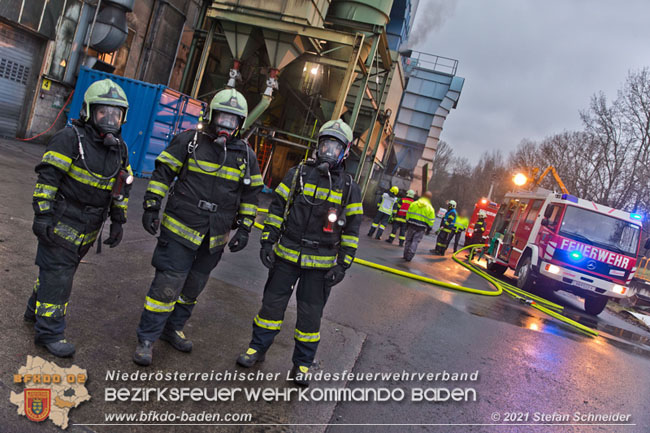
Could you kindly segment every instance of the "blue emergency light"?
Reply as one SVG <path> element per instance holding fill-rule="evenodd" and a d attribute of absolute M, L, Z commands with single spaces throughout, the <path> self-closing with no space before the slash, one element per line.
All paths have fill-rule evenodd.
<path fill-rule="evenodd" d="M 574 251 L 569 254 L 570 258 L 576 261 L 577 261 L 581 260 L 583 256 L 581 252 L 579 251 Z"/>
<path fill-rule="evenodd" d="M 562 200 L 566 200 L 574 203 L 578 203 L 578 198 L 570 194 L 562 194 L 561 198 Z"/>
<path fill-rule="evenodd" d="M 633 219 L 640 220 L 644 219 L 643 218 L 641 214 L 634 213 L 631 213 L 630 216 Z"/>

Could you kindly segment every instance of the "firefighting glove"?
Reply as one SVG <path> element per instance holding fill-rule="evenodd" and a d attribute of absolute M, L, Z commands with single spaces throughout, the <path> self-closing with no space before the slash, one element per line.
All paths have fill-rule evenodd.
<path fill-rule="evenodd" d="M 237 252 L 245 248 L 248 242 L 249 234 L 247 230 L 243 228 L 239 228 L 233 237 L 228 244 L 228 246 L 231 252 Z"/>
<path fill-rule="evenodd" d="M 337 264 L 332 268 L 325 274 L 325 286 L 331 287 L 341 282 L 344 278 L 345 274 L 345 270 L 342 266 Z"/>
<path fill-rule="evenodd" d="M 142 223 L 145 230 L 152 235 L 156 235 L 160 224 L 159 213 L 159 209 L 148 209 L 144 211 L 142 219 Z"/>
<path fill-rule="evenodd" d="M 38 237 L 39 240 L 46 244 L 51 244 L 53 243 L 50 236 L 52 232 L 52 215 L 35 215 L 32 228 L 34 234 Z"/>
<path fill-rule="evenodd" d="M 260 252 L 260 258 L 264 266 L 269 269 L 273 268 L 275 260 L 275 254 L 273 251 L 273 244 L 269 242 L 263 242 Z"/>
<path fill-rule="evenodd" d="M 111 248 L 113 248 L 119 245 L 122 239 L 123 235 L 123 231 L 122 224 L 114 222 L 112 222 L 110 228 L 110 233 L 109 237 L 103 243 Z"/>
<path fill-rule="evenodd" d="M 431 227 L 427 227 L 426 231 L 426 235 L 430 235 L 432 229 Z"/>

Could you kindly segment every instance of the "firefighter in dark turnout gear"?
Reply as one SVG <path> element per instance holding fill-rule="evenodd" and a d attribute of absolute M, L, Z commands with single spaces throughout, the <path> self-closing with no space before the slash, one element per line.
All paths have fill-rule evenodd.
<path fill-rule="evenodd" d="M 155 234 L 160 224 L 161 232 L 152 260 L 156 272 L 146 297 L 137 332 L 138 342 L 133 358 L 138 365 L 151 365 L 153 343 L 159 338 L 166 341 L 179 351 L 190 352 L 193 344 L 183 333 L 184 325 L 190 317 L 198 298 L 208 281 L 210 272 L 215 268 L 227 243 L 231 252 L 241 251 L 245 246 L 257 212 L 257 196 L 263 185 L 256 156 L 245 141 L 238 138 L 239 131 L 248 113 L 245 97 L 234 89 L 226 89 L 217 93 L 211 101 L 207 130 L 188 130 L 175 136 L 166 150 L 159 155 L 144 198 L 143 226 L 150 234 Z M 169 199 L 160 221 L 159 214 L 162 199 L 169 193 Z M 228 243 L 230 229 L 236 226 L 238 230 Z"/>
<path fill-rule="evenodd" d="M 55 134 L 50 141 L 41 162 L 35 167 L 38 177 L 33 196 L 34 217 L 33 230 L 38 239 L 36 263 L 39 267 L 39 274 L 28 302 L 24 317 L 28 321 L 35 321 L 35 343 L 46 347 L 52 354 L 62 357 L 71 356 L 75 350 L 74 345 L 64 337 L 66 311 L 72 288 L 74 275 L 81 260 L 97 239 L 104 220 L 110 215 L 111 224 L 109 237 L 104 243 L 113 248 L 122 240 L 122 226 L 126 221 L 127 206 L 130 187 L 133 177 L 128 161 L 128 150 L 120 135 L 121 127 L 127 118 L 128 104 L 126 93 L 108 78 L 91 84 L 85 94 L 80 119 Z"/>
<path fill-rule="evenodd" d="M 247 368 L 262 360 L 280 330 L 287 305 L 295 285 L 298 309 L 294 338 L 293 367 L 291 375 L 296 383 L 307 386 L 308 381 L 305 376 L 314 359 L 320 339 L 320 322 L 331 288 L 342 280 L 355 255 L 363 212 L 359 187 L 340 165 L 349 152 L 352 135 L 350 127 L 340 119 L 326 122 L 319 132 L 317 158 L 292 168 L 278 186 L 266 220 L 261 240 L 261 261 L 270 269 L 264 292 L 262 307 L 254 319 L 252 339 L 246 352 L 237 359 L 237 363 Z"/>
<path fill-rule="evenodd" d="M 406 196 L 395 203 L 393 215 L 392 230 L 386 242 L 392 243 L 395 238 L 399 229 L 399 247 L 404 245 L 406 230 L 406 218 L 407 212 L 415 197 L 415 191 L 409 189 L 406 194 Z"/>
<path fill-rule="evenodd" d="M 442 218 L 441 225 L 437 232 L 436 247 L 429 251 L 434 254 L 444 255 L 447 248 L 453 236 L 453 233 L 455 229 L 455 224 L 457 216 L 456 203 L 453 199 L 448 202 L 448 210 Z"/>
<path fill-rule="evenodd" d="M 487 216 L 485 210 L 480 210 L 478 213 L 477 220 L 474 225 L 474 227 L 470 244 L 480 244 L 484 243 L 483 239 L 483 235 L 485 231 L 486 225 L 485 220 Z"/>

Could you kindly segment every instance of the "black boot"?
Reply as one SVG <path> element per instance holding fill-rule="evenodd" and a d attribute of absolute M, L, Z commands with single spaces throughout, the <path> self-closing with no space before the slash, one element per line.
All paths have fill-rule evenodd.
<path fill-rule="evenodd" d="M 402 240 L 399 241 L 399 246 L 402 247 L 403 247 L 404 243 L 404 241 Z"/>
<path fill-rule="evenodd" d="M 143 366 L 149 366 L 152 362 L 152 354 L 153 342 L 148 340 L 142 340 L 144 341 L 139 341 L 133 356 L 133 361 L 137 364 Z"/>
<path fill-rule="evenodd" d="M 392 244 L 392 243 L 394 239 L 394 237 L 388 236 L 390 237 L 386 239 L 385 242 Z"/>
<path fill-rule="evenodd" d="M 307 375 L 309 369 L 305 366 L 298 366 L 294 365 L 291 370 L 290 374 L 290 378 L 292 379 L 294 383 L 300 386 L 307 387 L 309 386 L 309 380 L 306 375 Z"/>
<path fill-rule="evenodd" d="M 23 316 L 24 321 L 27 322 L 34 323 L 36 320 L 35 311 L 28 306 L 27 307 Z"/>
<path fill-rule="evenodd" d="M 376 227 L 371 227 L 367 235 L 369 237 L 370 237 L 374 234 L 375 228 Z"/>
<path fill-rule="evenodd" d="M 182 331 L 172 331 L 166 330 L 160 335 L 160 340 L 168 342 L 172 347 L 179 351 L 184 352 L 191 352 L 193 345 L 191 340 L 187 339 Z"/>
<path fill-rule="evenodd" d="M 379 228 L 375 237 L 375 239 L 379 240 L 380 239 L 382 234 L 383 234 L 383 229 Z"/>
<path fill-rule="evenodd" d="M 263 362 L 265 359 L 265 353 L 256 350 L 249 347 L 246 352 L 242 354 L 237 358 L 236 363 L 244 367 L 249 368 L 259 362 Z"/>
<path fill-rule="evenodd" d="M 75 352 L 75 348 L 73 344 L 69 342 L 65 339 L 60 340 L 55 342 L 49 343 L 35 343 L 38 345 L 44 346 L 49 352 L 55 356 L 63 358 L 66 357 L 71 357 Z"/>

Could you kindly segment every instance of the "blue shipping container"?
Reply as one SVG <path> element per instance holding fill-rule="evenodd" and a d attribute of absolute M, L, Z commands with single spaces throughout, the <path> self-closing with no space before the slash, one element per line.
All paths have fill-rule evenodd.
<path fill-rule="evenodd" d="M 129 103 L 129 109 L 126 123 L 122 129 L 122 136 L 129 149 L 130 163 L 135 174 L 141 177 L 150 177 L 155 167 L 154 162 L 156 158 L 169 144 L 173 136 L 178 133 L 195 127 L 202 110 L 206 108 L 206 103 L 193 99 L 186 95 L 162 85 L 156 85 L 82 67 L 76 84 L 75 91 L 70 107 L 69 118 L 78 118 L 82 105 L 84 94 L 88 88 L 93 82 L 108 78 L 122 87 L 126 93 Z"/>

